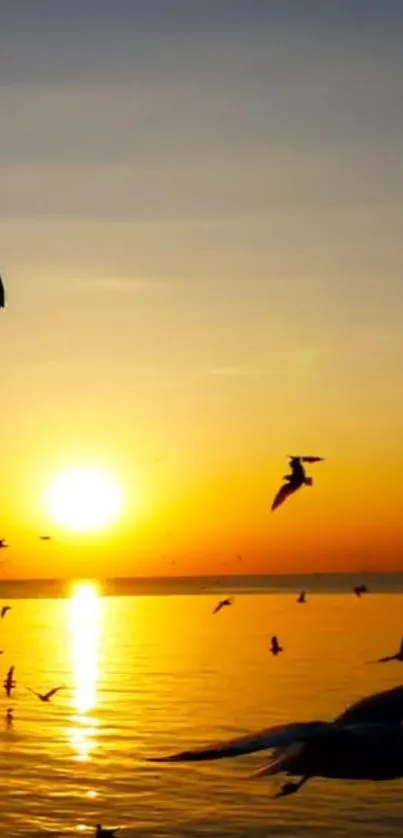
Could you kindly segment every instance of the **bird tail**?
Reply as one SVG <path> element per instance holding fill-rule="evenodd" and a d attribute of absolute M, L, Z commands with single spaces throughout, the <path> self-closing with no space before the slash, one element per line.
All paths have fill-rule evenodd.
<path fill-rule="evenodd" d="M 314 485 L 313 484 L 313 480 L 312 477 L 306 477 L 304 483 L 305 481 L 305 485 L 310 486 Z"/>

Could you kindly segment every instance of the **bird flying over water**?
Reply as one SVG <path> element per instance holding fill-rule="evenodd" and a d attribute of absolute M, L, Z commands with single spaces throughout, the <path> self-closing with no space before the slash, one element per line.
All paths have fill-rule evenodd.
<path fill-rule="evenodd" d="M 297 791 L 305 783 L 314 777 L 344 780 L 366 780 L 379 781 L 403 778 L 403 685 L 365 698 L 350 706 L 332 722 L 312 721 L 274 726 L 254 734 L 246 735 L 162 757 L 147 758 L 151 762 L 184 762 L 214 760 L 273 749 L 273 754 L 268 764 L 252 776 L 258 777 L 269 776 L 281 773 L 302 778 L 297 782 L 286 782 L 275 797 L 287 796 Z"/>
<path fill-rule="evenodd" d="M 366 585 L 362 584 L 353 588 L 353 591 L 358 598 L 360 598 L 362 594 L 367 593 L 368 593 L 368 589 Z"/>
<path fill-rule="evenodd" d="M 304 591 L 302 591 L 298 597 L 297 599 L 297 603 L 304 604 L 306 603 L 306 592 Z"/>
<path fill-rule="evenodd" d="M 38 697 L 39 700 L 43 702 L 48 703 L 53 696 L 60 690 L 64 687 L 63 686 L 62 684 L 61 686 L 54 688 L 43 694 L 35 691 L 28 687 L 29 691 L 31 692 Z"/>
<path fill-rule="evenodd" d="M 10 698 L 12 691 L 16 686 L 16 682 L 14 676 L 15 666 L 11 666 L 8 671 L 6 677 L 3 682 L 3 684 L 7 697 Z"/>
<path fill-rule="evenodd" d="M 390 656 L 386 656 L 381 658 L 374 661 L 368 662 L 371 663 L 381 663 L 388 662 L 396 660 L 402 662 L 403 662 L 403 638 L 402 638 L 400 647 L 399 651 L 395 654 Z"/>
<path fill-rule="evenodd" d="M 220 601 L 215 607 L 213 611 L 213 615 L 217 614 L 223 607 L 227 606 L 231 606 L 233 601 L 233 597 L 229 597 Z"/>
<path fill-rule="evenodd" d="M 6 605 L 2 607 L 0 613 L 0 618 L 3 619 L 7 613 L 7 612 L 11 610 L 11 606 L 7 605 Z"/>
<path fill-rule="evenodd" d="M 321 461 L 325 458 L 320 457 L 304 456 L 291 456 L 289 462 L 291 472 L 284 476 L 285 483 L 281 486 L 274 499 L 271 508 L 272 512 L 285 501 L 288 497 L 299 489 L 304 485 L 312 486 L 313 482 L 312 478 L 307 476 L 304 468 L 303 463 L 313 463 Z"/>
<path fill-rule="evenodd" d="M 270 652 L 275 656 L 284 651 L 284 650 L 281 646 L 277 637 L 278 636 L 273 636 L 271 639 L 271 643 Z"/>

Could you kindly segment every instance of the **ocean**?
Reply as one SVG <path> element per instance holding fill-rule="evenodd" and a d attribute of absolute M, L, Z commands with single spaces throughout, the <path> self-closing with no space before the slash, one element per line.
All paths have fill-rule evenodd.
<path fill-rule="evenodd" d="M 403 576 L 374 574 L 366 576 L 256 577 L 186 580 L 112 580 L 108 582 L 1 582 L 1 603 L 13 606 L 0 623 L 1 679 L 14 664 L 17 687 L 9 700 L 3 692 L 0 700 L 1 748 L 0 820 L 2 837 L 91 834 L 96 823 L 120 828 L 121 838 L 144 835 L 168 838 L 207 836 L 332 838 L 343 836 L 394 838 L 400 832 L 403 815 L 403 781 L 373 783 L 314 779 L 290 798 L 273 799 L 285 778 L 251 778 L 250 774 L 265 763 L 265 753 L 205 764 L 148 764 L 144 758 L 289 721 L 333 718 L 351 702 L 367 694 L 403 683 L 403 666 L 397 662 L 368 666 L 365 662 L 398 650 L 403 629 Z M 234 593 L 233 605 L 212 616 L 212 610 L 219 597 Z M 277 659 L 269 654 L 269 640 L 276 633 L 285 649 Z M 40 701 L 28 688 L 42 692 L 63 685 L 48 704 Z M 370 592 L 359 599 L 352 594 L 353 585 L 365 580 Z M 303 587 L 308 591 L 306 605 L 296 604 L 296 596 Z M 14 720 L 8 728 L 4 714 L 13 707 Z"/>

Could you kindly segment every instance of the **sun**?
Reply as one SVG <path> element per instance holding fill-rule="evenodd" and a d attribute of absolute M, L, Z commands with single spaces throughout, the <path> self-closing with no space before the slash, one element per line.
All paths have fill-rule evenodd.
<path fill-rule="evenodd" d="M 82 468 L 78 467 L 69 469 L 59 475 L 52 483 L 47 491 L 46 504 L 50 515 L 56 523 L 69 530 L 77 532 L 88 532 L 103 529 L 113 522 L 117 517 L 120 511 L 122 503 L 119 487 L 109 475 L 95 468 Z"/>

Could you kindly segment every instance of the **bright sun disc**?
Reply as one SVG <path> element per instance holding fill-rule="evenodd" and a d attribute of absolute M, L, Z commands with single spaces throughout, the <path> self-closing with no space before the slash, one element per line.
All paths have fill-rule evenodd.
<path fill-rule="evenodd" d="M 62 473 L 52 484 L 48 492 L 47 505 L 50 514 L 55 522 L 73 531 L 80 532 L 102 529 L 112 522 L 118 515 L 121 505 L 121 498 L 119 489 L 111 478 L 103 472 L 90 468 L 75 468 Z"/>

